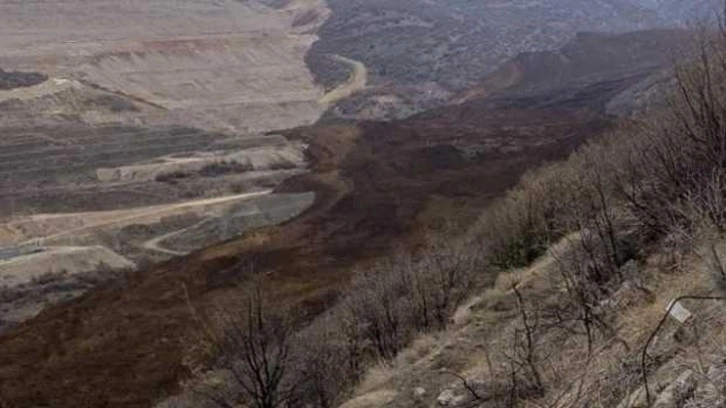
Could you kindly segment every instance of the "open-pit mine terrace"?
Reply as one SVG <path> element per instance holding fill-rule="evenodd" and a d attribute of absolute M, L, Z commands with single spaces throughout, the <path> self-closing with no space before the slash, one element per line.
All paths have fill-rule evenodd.
<path fill-rule="evenodd" d="M 156 117 L 145 117 L 145 121 L 171 121 L 189 125 L 251 131 L 288 128 L 315 121 L 326 107 L 318 102 L 323 95 L 304 63 L 304 55 L 316 39 L 315 32 L 330 14 L 322 0 L 296 0 L 280 10 L 267 7 L 259 1 L 242 1 L 102 0 L 31 1 L 1 0 L 0 5 L 0 69 L 38 71 L 56 78 L 72 78 L 159 108 Z"/>
<path fill-rule="evenodd" d="M 270 1 L 136 0 L 0 0 L 0 285 L 5 285 L 0 308 L 0 331 L 39 312 L 44 304 L 82 292 L 97 278 L 97 269 L 129 269 L 141 261 L 159 261 L 234 237 L 251 228 L 281 223 L 301 213 L 313 203 L 315 193 L 274 194 L 275 187 L 290 177 L 307 171 L 304 142 L 290 140 L 272 131 L 313 124 L 332 103 L 366 85 L 364 66 L 328 93 L 317 83 L 303 60 L 331 12 L 323 0 Z"/>

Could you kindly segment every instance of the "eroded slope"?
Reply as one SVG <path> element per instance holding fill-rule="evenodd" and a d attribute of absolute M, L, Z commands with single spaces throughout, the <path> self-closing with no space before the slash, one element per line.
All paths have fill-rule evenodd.
<path fill-rule="evenodd" d="M 228 0 L 218 2 L 157 0 L 145 1 L 69 0 L 71 1 L 0 2 L 0 67 L 39 70 L 53 77 L 75 78 L 123 95 L 129 95 L 160 107 L 163 111 L 153 118 L 145 117 L 146 121 L 172 121 L 189 125 L 242 130 L 263 130 L 287 128 L 315 121 L 324 107 L 317 102 L 323 92 L 315 84 L 303 61 L 304 55 L 315 39 L 314 31 L 328 16 L 324 3 L 315 0 L 294 2 L 283 9 L 273 9 L 257 1 L 243 2 Z"/>
<path fill-rule="evenodd" d="M 162 396 L 177 392 L 180 380 L 187 378 L 192 367 L 186 363 L 199 356 L 193 337 L 199 325 L 190 312 L 189 301 L 201 312 L 238 299 L 248 277 L 249 265 L 267 274 L 275 290 L 275 303 L 301 312 L 302 320 L 323 310 L 357 264 L 385 255 L 396 245 L 416 245 L 424 229 L 441 225 L 442 214 L 453 214 L 463 225 L 480 213 L 481 205 L 513 185 L 524 171 L 541 162 L 561 158 L 585 140 L 609 128 L 610 120 L 604 113 L 606 102 L 632 85 L 644 73 L 621 72 L 616 65 L 596 72 L 592 80 L 567 82 L 569 91 L 563 94 L 558 86 L 533 88 L 536 92 L 522 95 L 516 87 L 494 97 L 476 97 L 457 105 L 391 123 L 364 123 L 346 126 L 315 126 L 284 133 L 291 142 L 308 144 L 307 154 L 313 160 L 312 172 L 289 179 L 276 189 L 281 193 L 316 192 L 315 204 L 299 218 L 278 226 L 250 232 L 244 236 L 143 271 L 108 287 L 100 288 L 69 304 L 55 307 L 0 338 L 0 390 L 12 403 L 78 406 L 79 395 L 85 405 L 147 406 Z M 172 250 L 185 250 L 190 238 L 181 233 L 150 242 Z M 564 64 L 551 66 L 553 72 L 581 72 L 584 78 L 588 70 Z M 212 221 L 185 231 L 219 231 L 220 225 Z M 658 65 L 645 64 L 646 73 L 657 71 Z M 589 97 L 599 103 L 582 104 Z M 62 375 L 67 381 L 63 383 L 53 380 Z M 130 369 L 137 375 L 132 378 L 127 375 Z"/>
<path fill-rule="evenodd" d="M 504 110 L 474 104 L 390 125 L 373 123 L 350 126 L 304 128 L 288 133 L 288 137 L 310 143 L 309 153 L 314 160 L 313 172 L 288 180 L 277 191 L 286 193 L 315 190 L 316 204 L 301 217 L 277 227 L 266 228 L 143 271 L 96 290 L 71 303 L 54 307 L 0 338 L 0 390 L 8 403 L 21 405 L 48 404 L 55 406 L 147 406 L 179 390 L 179 381 L 188 377 L 201 351 L 194 347 L 198 324 L 190 312 L 189 303 L 201 311 L 209 311 L 221 304 L 234 308 L 249 276 L 250 266 L 265 273 L 274 289 L 274 304 L 293 308 L 301 321 L 321 312 L 346 282 L 356 264 L 385 255 L 396 245 L 416 245 L 424 228 L 436 225 L 442 212 L 457 213 L 463 223 L 471 219 L 483 203 L 515 183 L 522 171 L 542 161 L 561 157 L 584 140 L 605 130 L 610 122 L 598 112 L 555 108 Z"/>

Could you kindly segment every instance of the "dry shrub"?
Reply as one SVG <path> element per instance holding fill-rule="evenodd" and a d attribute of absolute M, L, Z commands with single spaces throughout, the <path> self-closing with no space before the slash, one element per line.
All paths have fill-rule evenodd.
<path fill-rule="evenodd" d="M 426 334 L 418 336 L 410 345 L 397 356 L 396 361 L 396 366 L 400 367 L 413 364 L 430 353 L 438 344 L 438 339 L 433 335 L 427 332 Z"/>
<path fill-rule="evenodd" d="M 628 146 L 627 164 L 620 170 L 621 191 L 630 208 L 639 218 L 643 226 L 662 236 L 677 228 L 696 229 L 705 221 L 722 230 L 726 225 L 726 208 L 723 204 L 726 184 L 726 53 L 723 33 L 716 36 L 703 32 L 699 42 L 698 55 L 694 60 L 675 68 L 675 91 L 668 99 L 668 108 L 657 115 L 640 121 L 630 139 L 622 141 Z"/>
<path fill-rule="evenodd" d="M 293 400 L 323 407 L 335 406 L 353 387 L 367 367 L 382 362 L 390 363 L 419 333 L 446 329 L 450 318 L 491 265 L 504 269 L 525 266 L 544 253 L 551 243 L 574 232 L 580 235 L 555 256 L 566 294 L 549 303 L 537 301 L 512 288 L 513 299 L 502 292 L 482 302 L 494 308 L 494 302 L 519 317 L 504 351 L 507 363 L 500 365 L 495 380 L 509 379 L 508 391 L 501 396 L 510 407 L 522 400 L 541 399 L 551 387 L 563 387 L 566 370 L 555 370 L 551 358 L 558 353 L 542 345 L 578 344 L 585 356 L 585 366 L 601 344 L 619 344 L 627 350 L 627 344 L 616 341 L 604 301 L 624 278 L 621 266 L 647 252 L 650 244 L 667 245 L 689 252 L 688 242 L 707 225 L 720 237 L 726 230 L 726 41 L 723 33 L 715 37 L 703 37 L 697 59 L 675 69 L 676 88 L 665 110 L 627 123 L 602 140 L 584 146 L 563 163 L 551 164 L 524 176 L 519 185 L 487 210 L 464 240 L 432 240 L 428 246 L 415 253 L 399 253 L 393 257 L 360 269 L 338 305 L 296 336 L 294 343 L 312 346 L 307 352 L 290 348 L 291 359 L 274 358 L 290 365 L 289 378 L 278 383 L 276 390 L 282 390 L 286 406 L 293 406 Z M 604 379 L 593 385 L 591 402 L 614 390 L 608 401 L 614 403 L 634 387 L 635 369 L 628 352 L 625 361 L 613 361 Z M 714 244 L 707 253 L 713 272 L 725 282 L 722 249 Z M 238 349 L 243 358 L 250 350 Z"/>
<path fill-rule="evenodd" d="M 320 317 L 296 336 L 295 340 L 296 370 L 303 379 L 302 385 L 299 390 L 298 398 L 301 403 L 307 403 L 322 408 L 327 408 L 336 406 L 347 392 L 349 387 L 359 381 L 361 369 L 359 360 L 361 357 L 354 338 L 349 337 L 351 333 L 342 330 L 346 324 L 342 317 L 329 313 Z"/>
<path fill-rule="evenodd" d="M 343 303 L 349 314 L 378 358 L 391 361 L 410 342 L 416 333 L 446 329 L 452 315 L 470 292 L 474 276 L 481 264 L 479 253 L 466 243 L 456 240 L 452 241 L 433 241 L 415 254 L 400 253 L 393 259 L 388 259 L 359 270 Z"/>
<path fill-rule="evenodd" d="M 564 213 L 567 206 L 567 198 L 571 196 L 573 179 L 567 177 L 566 167 L 561 164 L 552 164 L 533 173 L 525 174 L 518 187 L 508 192 L 506 196 L 486 210 L 477 224 L 473 229 L 478 238 L 492 255 L 492 263 L 502 269 L 508 269 L 527 265 L 543 253 L 552 241 L 562 233 L 564 228 L 559 222 L 558 216 Z"/>
<path fill-rule="evenodd" d="M 281 317 L 269 313 L 270 307 L 259 283 L 252 282 L 250 291 L 246 296 L 246 307 L 238 313 L 220 311 L 215 318 L 214 325 L 206 325 L 208 337 L 214 346 L 213 353 L 214 365 L 222 377 L 195 390 L 197 394 L 220 407 L 233 407 L 243 403 L 255 408 L 274 408 L 291 406 L 298 397 L 298 390 L 303 381 L 303 377 L 293 369 L 296 357 L 293 353 L 292 340 L 292 326 Z"/>

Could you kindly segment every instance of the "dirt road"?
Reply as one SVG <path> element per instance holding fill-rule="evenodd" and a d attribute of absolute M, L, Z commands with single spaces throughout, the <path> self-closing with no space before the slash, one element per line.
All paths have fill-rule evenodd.
<path fill-rule="evenodd" d="M 353 71 L 346 82 L 326 94 L 320 99 L 319 103 L 325 105 L 331 105 L 351 96 L 356 92 L 366 87 L 368 77 L 368 73 L 367 69 L 363 63 L 338 55 L 332 55 L 331 58 L 335 60 L 350 65 Z"/>
<path fill-rule="evenodd" d="M 174 256 L 183 256 L 188 254 L 187 252 L 177 251 L 162 247 L 160 243 L 174 236 L 181 234 L 191 228 L 199 224 L 196 224 L 191 227 L 189 227 L 171 232 L 147 241 L 142 244 L 142 248 L 152 251 L 158 252 L 169 255 Z"/>
<path fill-rule="evenodd" d="M 44 229 L 48 231 L 48 234 L 36 234 L 27 241 L 19 244 L 35 241 L 39 238 L 50 241 L 83 233 L 102 228 L 115 227 L 120 227 L 134 223 L 141 223 L 148 219 L 157 220 L 166 216 L 203 207 L 220 205 L 236 201 L 270 194 L 273 190 L 265 190 L 257 192 L 239 194 L 185 202 L 125 210 L 98 212 L 53 214 L 42 214 L 31 216 L 11 223 L 6 227 L 13 227 L 23 230 L 27 230 L 29 226 L 35 227 L 36 231 Z M 82 224 L 76 227 L 66 227 L 70 225 L 75 225 Z"/>

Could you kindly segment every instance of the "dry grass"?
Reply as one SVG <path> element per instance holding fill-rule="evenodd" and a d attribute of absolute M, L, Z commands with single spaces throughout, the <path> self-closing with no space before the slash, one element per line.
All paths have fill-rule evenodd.
<path fill-rule="evenodd" d="M 714 290 L 712 281 L 700 258 L 693 256 L 685 260 L 678 272 L 663 268 L 658 256 L 652 256 L 641 270 L 646 287 L 654 296 L 631 290 L 629 280 L 607 302 L 614 304 L 612 325 L 615 329 L 615 337 L 598 336 L 592 355 L 588 356 L 587 342 L 585 336 L 564 336 L 559 330 L 545 332 L 537 340 L 543 357 L 541 363 L 547 391 L 543 396 L 532 399 L 522 406 L 577 407 L 604 407 L 617 405 L 628 394 L 639 389 L 641 384 L 638 355 L 643 343 L 662 317 L 669 302 L 676 297 L 688 294 L 706 294 Z M 454 376 L 442 374 L 442 368 L 453 369 L 476 385 L 486 384 L 496 390 L 506 376 L 507 353 L 511 347 L 511 334 L 520 324 L 516 313 L 506 310 L 499 311 L 491 309 L 513 295 L 508 293 L 513 282 L 518 282 L 525 298 L 541 299 L 545 302 L 556 303 L 561 289 L 561 281 L 551 254 L 546 254 L 528 268 L 500 274 L 494 287 L 470 299 L 456 312 L 453 326 L 445 332 L 420 337 L 397 357 L 394 365 L 373 368 L 358 388 L 356 395 L 374 396 L 397 389 L 398 395 L 391 404 L 404 407 L 413 404 L 409 391 L 415 386 L 427 389 L 427 398 L 435 398 L 442 390 L 451 389 L 465 396 L 461 381 Z M 695 314 L 699 327 L 704 327 L 699 347 L 691 347 L 687 344 L 678 344 L 677 325 L 670 321 L 659 337 L 654 350 L 676 353 L 651 375 L 654 389 L 660 390 L 671 383 L 685 368 L 704 373 L 714 364 L 715 356 L 723 356 L 726 342 L 726 329 L 721 305 L 689 304 L 685 305 Z M 645 398 L 642 390 L 632 395 L 634 403 Z M 620 301 L 619 297 L 640 297 L 637 301 Z M 565 250 L 563 242 L 553 245 L 552 250 Z M 625 399 L 623 407 L 630 407 Z"/>
<path fill-rule="evenodd" d="M 395 367 L 403 367 L 410 366 L 414 364 L 430 354 L 438 344 L 440 336 L 432 334 L 423 334 L 414 340 L 410 346 L 402 351 L 397 357 L 395 361 Z"/>
<path fill-rule="evenodd" d="M 389 383 L 397 371 L 395 367 L 386 364 L 380 363 L 368 369 L 363 379 L 356 388 L 354 395 L 364 396 L 375 391 Z"/>
<path fill-rule="evenodd" d="M 384 406 L 387 403 L 391 402 L 397 395 L 396 391 L 386 390 L 380 390 L 357 397 L 340 406 L 340 408 L 376 408 Z"/>

